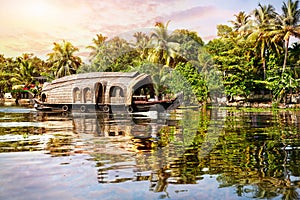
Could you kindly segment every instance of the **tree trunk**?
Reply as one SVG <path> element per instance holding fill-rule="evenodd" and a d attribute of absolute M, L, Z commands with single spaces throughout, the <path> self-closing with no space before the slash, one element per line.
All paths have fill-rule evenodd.
<path fill-rule="evenodd" d="M 285 42 L 285 53 L 283 66 L 282 73 L 282 79 L 283 77 L 283 76 L 286 66 L 288 54 L 289 39 L 288 37 Z"/>
<path fill-rule="evenodd" d="M 265 48 L 263 44 L 263 47 L 261 49 L 261 56 L 263 68 L 263 80 L 265 80 L 266 76 L 266 63 L 265 52 Z"/>
<path fill-rule="evenodd" d="M 262 59 L 263 64 L 262 62 L 263 66 L 263 80 L 265 80 L 266 76 L 266 60 L 264 56 Z"/>

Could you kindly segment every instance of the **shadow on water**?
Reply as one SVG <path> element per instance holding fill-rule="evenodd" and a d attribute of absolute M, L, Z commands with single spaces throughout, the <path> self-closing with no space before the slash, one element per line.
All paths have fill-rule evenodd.
<path fill-rule="evenodd" d="M 233 199 L 238 197 L 249 198 L 268 198 L 299 199 L 300 185 L 300 113 L 295 111 L 259 112 L 234 111 L 223 109 L 194 110 L 190 109 L 180 109 L 170 113 L 149 113 L 145 115 L 111 114 L 79 113 L 64 114 L 50 113 L 42 113 L 31 110 L 19 108 L 0 108 L 0 156 L 20 152 L 42 152 L 50 157 L 46 161 L 57 158 L 86 155 L 81 162 L 93 163 L 93 167 L 96 171 L 97 185 L 117 186 L 123 183 L 127 191 L 137 193 L 136 199 L 152 193 L 153 198 L 168 198 L 177 199 L 190 197 L 215 199 L 225 194 L 224 198 Z M 70 165 L 71 161 L 61 162 L 61 165 Z M 140 183 L 138 192 L 134 188 L 136 183 Z M 57 170 L 48 166 L 48 170 Z M 118 190 L 118 194 L 123 194 L 122 190 Z M 73 168 L 67 168 L 71 171 L 77 170 Z"/>

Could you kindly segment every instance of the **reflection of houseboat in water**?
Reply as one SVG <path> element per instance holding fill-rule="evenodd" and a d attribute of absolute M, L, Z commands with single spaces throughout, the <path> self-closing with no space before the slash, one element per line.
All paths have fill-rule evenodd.
<path fill-rule="evenodd" d="M 77 110 L 81 112 L 90 112 L 97 111 L 108 112 L 114 109 L 130 112 L 141 111 L 147 111 L 158 105 L 162 106 L 166 110 L 177 108 L 179 106 L 182 95 L 180 95 L 172 99 L 159 99 L 155 97 L 154 89 L 154 85 L 150 75 L 145 74 L 141 74 L 137 72 L 128 73 L 110 72 L 95 72 L 91 73 L 80 74 L 63 77 L 55 80 L 50 83 L 44 85 L 40 100 L 36 100 L 36 110 L 68 111 L 73 110 Z"/>
<path fill-rule="evenodd" d="M 171 120 L 165 119 L 164 118 L 155 120 L 156 123 L 152 123 L 155 121 L 152 119 L 141 117 L 136 117 L 124 115 L 120 114 L 121 115 L 115 114 L 114 115 L 107 113 L 79 113 L 77 114 L 73 113 L 72 121 L 73 120 L 74 131 L 79 134 L 94 134 L 101 137 L 123 136 L 127 136 L 133 139 L 142 139 L 146 140 L 148 139 L 155 138 L 157 133 L 161 127 L 167 125 Z M 177 124 L 173 122 L 170 124 Z"/>
<path fill-rule="evenodd" d="M 91 152 L 92 156 L 96 161 L 116 159 L 116 161 L 121 160 L 130 155 L 139 162 L 146 158 L 147 151 L 151 155 L 152 150 L 161 143 L 160 131 L 167 128 L 173 127 L 173 130 L 179 130 L 178 120 L 169 118 L 168 116 L 159 116 L 156 118 L 150 118 L 143 116 L 134 117 L 136 115 L 111 114 L 105 113 L 73 113 L 72 122 L 73 120 L 73 130 L 83 139 L 93 143 L 93 149 Z M 161 177 L 164 172 L 152 172 L 148 171 L 144 173 L 143 170 L 132 166 L 134 168 L 136 168 L 137 172 L 131 172 L 131 164 L 124 166 L 119 166 L 114 160 L 112 166 L 106 168 L 105 164 L 100 163 L 96 164 L 100 166 L 98 170 L 98 183 L 117 183 L 132 180 L 140 181 L 144 179 L 147 180 L 151 180 L 151 185 L 158 185 L 152 188 L 155 192 L 162 190 L 165 185 L 164 183 L 166 179 L 161 180 Z M 160 177 L 156 177 L 158 173 Z"/>

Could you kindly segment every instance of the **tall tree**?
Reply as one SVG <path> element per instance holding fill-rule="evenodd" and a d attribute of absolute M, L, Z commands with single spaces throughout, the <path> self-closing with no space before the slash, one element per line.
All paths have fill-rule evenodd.
<path fill-rule="evenodd" d="M 134 46 L 136 50 L 140 55 L 140 57 L 142 60 L 147 58 L 149 53 L 150 43 L 150 37 L 144 33 L 140 32 L 135 32 L 133 36 L 136 40 Z"/>
<path fill-rule="evenodd" d="M 94 59 L 99 52 L 100 52 L 103 47 L 103 44 L 104 46 L 107 39 L 107 37 L 101 34 L 96 34 L 96 38 L 93 38 L 92 43 L 93 41 L 93 45 L 90 45 L 86 47 L 91 50 L 90 56 L 90 60 Z"/>
<path fill-rule="evenodd" d="M 295 37 L 300 38 L 300 16 L 299 1 L 297 0 L 293 2 L 292 0 L 288 0 L 287 3 L 283 2 L 282 9 L 282 15 L 278 15 L 278 19 L 277 23 L 276 30 L 272 32 L 272 35 L 274 35 L 274 41 L 283 40 L 285 44 L 284 47 L 285 51 L 283 64 L 282 71 L 282 78 L 287 64 L 288 54 L 288 49 L 291 36 Z"/>
<path fill-rule="evenodd" d="M 242 36 L 243 34 L 247 32 L 247 28 L 249 24 L 250 20 L 250 15 L 248 15 L 243 11 L 239 12 L 240 13 L 233 15 L 235 16 L 235 20 L 234 21 L 232 20 L 228 22 L 231 22 L 233 25 L 233 29 L 236 31 L 241 33 Z"/>
<path fill-rule="evenodd" d="M 255 39 L 256 41 L 256 49 L 260 50 L 260 55 L 262 63 L 263 73 L 263 78 L 265 81 L 266 75 L 266 52 L 269 46 L 270 48 L 271 46 L 271 37 L 269 33 L 271 30 L 272 26 L 273 26 L 276 15 L 275 8 L 271 5 L 263 5 L 259 4 L 258 7 L 260 8 L 255 9 L 253 13 L 255 18 L 254 21 L 253 31 L 250 35 L 249 37 Z"/>
<path fill-rule="evenodd" d="M 30 58 L 26 56 L 17 58 L 17 62 L 18 64 L 16 70 L 15 68 L 15 73 L 13 78 L 10 80 L 14 83 L 19 84 L 23 84 L 26 86 L 30 86 L 34 81 L 34 77 L 37 76 L 37 70 L 33 64 L 32 60 L 27 58 Z"/>
<path fill-rule="evenodd" d="M 129 68 L 131 68 L 133 58 L 136 57 L 136 50 L 132 47 L 130 45 L 126 40 L 117 36 L 109 40 L 102 46 L 100 50 L 94 58 L 91 63 L 91 67 L 96 70 L 99 71 L 107 71 L 111 72 L 122 71 L 128 71 Z"/>
<path fill-rule="evenodd" d="M 154 47 L 150 55 L 149 59 L 151 62 L 158 63 L 164 65 L 171 66 L 175 59 L 177 52 L 179 48 L 179 45 L 174 38 L 173 35 L 168 33 L 168 26 L 170 21 L 168 21 L 165 25 L 161 22 L 157 22 L 155 26 L 156 27 L 154 31 L 151 35 L 151 39 L 154 46 L 152 47 Z"/>
<path fill-rule="evenodd" d="M 82 61 L 80 57 L 74 55 L 75 52 L 79 51 L 79 49 L 75 47 L 69 42 L 63 41 L 63 44 L 55 43 L 54 44 L 53 52 L 48 54 L 48 61 L 52 67 L 52 69 L 54 72 L 55 77 L 57 78 L 73 74 L 75 74 L 77 70 L 82 63 Z"/>

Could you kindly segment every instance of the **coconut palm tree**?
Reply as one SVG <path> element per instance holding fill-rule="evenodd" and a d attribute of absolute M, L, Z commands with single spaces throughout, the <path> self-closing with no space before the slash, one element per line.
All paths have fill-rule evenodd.
<path fill-rule="evenodd" d="M 269 4 L 270 5 L 263 5 L 259 4 L 258 7 L 260 8 L 258 8 L 253 11 L 254 17 L 254 25 L 252 28 L 252 32 L 249 36 L 249 38 L 253 38 L 256 42 L 256 47 L 260 52 L 260 56 L 262 61 L 263 73 L 263 78 L 265 81 L 266 75 L 266 52 L 269 46 L 270 48 L 271 46 L 271 37 L 269 33 L 273 27 L 274 21 L 277 15 L 273 6 Z"/>
<path fill-rule="evenodd" d="M 285 71 L 286 66 L 288 57 L 288 49 L 291 36 L 295 37 L 300 38 L 300 16 L 299 1 L 297 0 L 293 2 L 292 0 L 288 0 L 287 3 L 283 2 L 282 9 L 282 15 L 278 15 L 278 20 L 276 26 L 276 30 L 273 31 L 272 34 L 274 36 L 273 40 L 276 41 L 284 41 L 284 50 L 285 50 L 283 66 L 282 71 L 282 78 Z"/>
<path fill-rule="evenodd" d="M 168 21 L 165 25 L 161 22 L 157 22 L 155 26 L 157 28 L 152 33 L 150 37 L 152 41 L 153 47 L 153 49 L 148 59 L 152 62 L 170 66 L 172 61 L 174 62 L 177 52 L 179 48 L 179 44 L 174 39 L 173 35 L 168 33 L 168 26 L 170 21 Z"/>
<path fill-rule="evenodd" d="M 36 69 L 31 61 L 32 60 L 26 59 L 21 60 L 23 59 L 18 58 L 18 67 L 16 70 L 15 76 L 14 77 L 12 81 L 13 82 L 20 84 L 25 84 L 23 85 L 28 86 L 34 82 L 34 77 L 37 72 L 37 69 Z"/>
<path fill-rule="evenodd" d="M 96 38 L 93 38 L 93 45 L 90 45 L 85 48 L 87 48 L 91 50 L 90 56 L 90 60 L 94 59 L 99 52 L 100 52 L 108 37 L 104 36 L 101 34 L 96 34 Z"/>
<path fill-rule="evenodd" d="M 147 58 L 149 51 L 149 47 L 150 37 L 144 33 L 140 32 L 135 32 L 133 36 L 136 40 L 135 44 L 134 45 L 136 50 L 140 55 L 140 57 L 143 61 L 143 59 Z"/>
<path fill-rule="evenodd" d="M 232 20 L 228 22 L 231 22 L 233 25 L 233 29 L 236 31 L 241 33 L 241 35 L 245 35 L 243 34 L 247 31 L 247 27 L 249 27 L 250 17 L 250 15 L 248 15 L 243 11 L 239 12 L 240 13 L 233 15 L 235 16 L 235 20 L 234 21 Z"/>
<path fill-rule="evenodd" d="M 49 57 L 47 61 L 49 62 L 52 67 L 52 69 L 54 72 L 55 77 L 57 78 L 72 74 L 75 74 L 77 70 L 82 63 L 81 58 L 77 56 L 74 56 L 74 53 L 78 51 L 79 49 L 75 47 L 69 42 L 63 41 L 63 43 L 62 44 L 54 43 L 54 45 L 53 52 L 48 54 Z"/>

